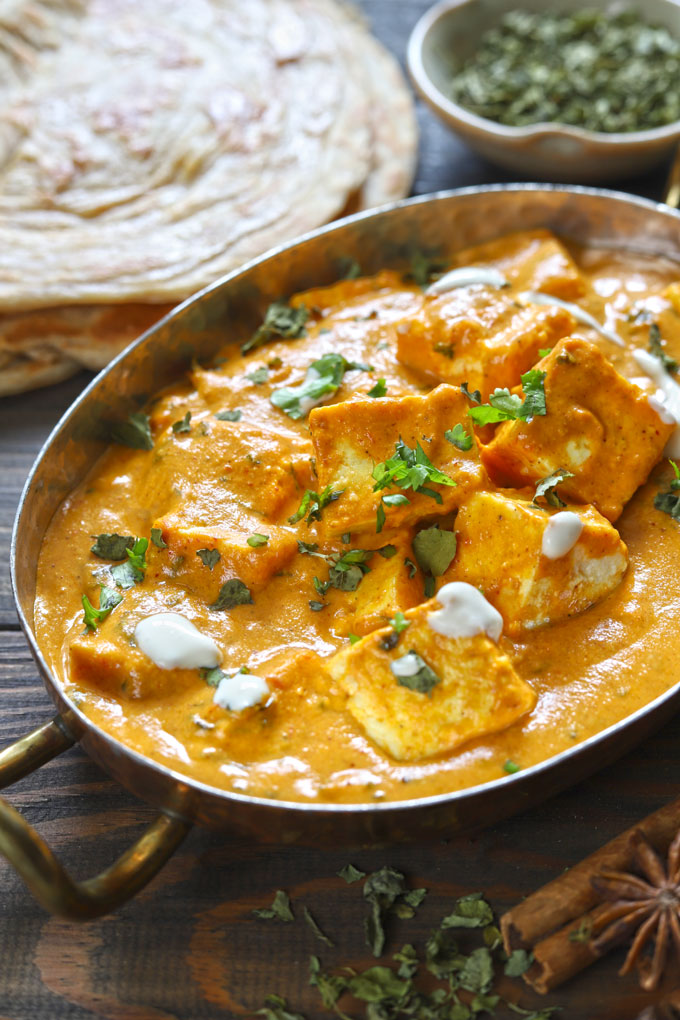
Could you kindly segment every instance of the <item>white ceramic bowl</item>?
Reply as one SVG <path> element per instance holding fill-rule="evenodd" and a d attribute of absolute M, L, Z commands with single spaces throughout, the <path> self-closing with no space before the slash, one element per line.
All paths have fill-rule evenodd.
<path fill-rule="evenodd" d="M 553 122 L 544 122 L 522 127 L 510 127 L 476 115 L 448 97 L 454 61 L 465 60 L 474 53 L 480 36 L 509 10 L 520 8 L 536 12 L 551 10 L 572 11 L 587 7 L 602 7 L 613 12 L 630 4 L 599 3 L 594 0 L 514 0 L 444 0 L 423 14 L 410 36 L 407 57 L 409 70 L 416 89 L 436 113 L 478 153 L 501 166 L 534 179 L 581 182 L 609 181 L 639 174 L 669 158 L 680 137 L 680 121 L 646 131 L 623 133 L 595 132 Z M 680 4 L 671 0 L 639 0 L 637 5 L 646 21 L 664 25 L 680 38 Z"/>

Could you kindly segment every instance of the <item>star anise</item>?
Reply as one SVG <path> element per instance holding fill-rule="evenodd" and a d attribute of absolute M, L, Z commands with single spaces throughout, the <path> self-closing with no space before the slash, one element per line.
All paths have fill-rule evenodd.
<path fill-rule="evenodd" d="M 633 865 L 640 874 L 604 870 L 590 880 L 604 902 L 610 902 L 612 906 L 600 913 L 593 926 L 592 946 L 600 954 L 629 939 L 633 940 L 619 974 L 626 975 L 637 965 L 640 985 L 646 991 L 655 990 L 664 971 L 669 949 L 672 944 L 680 961 L 680 831 L 675 837 L 669 849 L 666 865 L 641 832 L 637 830 L 633 836 Z M 651 942 L 651 955 L 642 953 Z"/>

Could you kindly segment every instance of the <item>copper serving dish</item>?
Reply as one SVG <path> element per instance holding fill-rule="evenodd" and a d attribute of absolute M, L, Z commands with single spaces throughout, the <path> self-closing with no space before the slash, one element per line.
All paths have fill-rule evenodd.
<path fill-rule="evenodd" d="M 245 832 L 266 841 L 358 844 L 432 836 L 487 825 L 541 801 L 615 759 L 660 726 L 680 706 L 680 682 L 630 717 L 547 761 L 497 781 L 443 795 L 403 802 L 359 805 L 290 803 L 256 798 L 208 786 L 180 774 L 129 749 L 89 721 L 66 696 L 45 663 L 33 629 L 36 562 L 41 539 L 58 505 L 80 480 L 103 449 L 102 423 L 123 418 L 184 373 L 193 358 L 210 358 L 229 336 L 247 336 L 259 323 L 266 305 L 285 294 L 335 281 L 339 257 L 357 257 L 366 273 L 405 263 L 412 248 L 444 252 L 475 244 L 513 230 L 544 226 L 571 240 L 672 257 L 680 262 L 680 214 L 667 206 L 603 190 L 526 185 L 473 188 L 400 202 L 375 212 L 362 213 L 318 230 L 247 265 L 185 302 L 132 345 L 92 382 L 58 424 L 40 454 L 23 491 L 12 539 L 11 570 L 18 613 L 33 654 L 59 715 L 0 754 L 0 786 L 7 786 L 80 741 L 85 751 L 116 780 L 161 811 L 142 838 L 100 876 L 78 884 L 70 878 L 41 838 L 7 802 L 0 799 L 0 847 L 47 910 L 81 920 L 107 913 L 137 892 L 169 858 L 193 824 Z"/>

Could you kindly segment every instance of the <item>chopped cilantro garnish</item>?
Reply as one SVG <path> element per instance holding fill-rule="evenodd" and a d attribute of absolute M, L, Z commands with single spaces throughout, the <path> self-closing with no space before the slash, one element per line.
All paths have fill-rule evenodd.
<path fill-rule="evenodd" d="M 237 578 L 232 578 L 223 584 L 220 589 L 218 596 L 215 602 L 210 604 L 209 608 L 220 610 L 230 609 L 243 604 L 252 604 L 253 601 L 251 593 L 243 581 Z"/>
<path fill-rule="evenodd" d="M 650 353 L 659 359 L 662 363 L 663 367 L 669 374 L 677 371 L 679 366 L 678 361 L 667 354 L 664 349 L 664 344 L 658 324 L 652 321 L 649 330 L 649 342 L 648 349 Z"/>
<path fill-rule="evenodd" d="M 389 544 L 376 550 L 379 555 L 383 558 L 388 559 L 392 558 L 397 552 L 396 546 Z"/>
<path fill-rule="evenodd" d="M 361 640 L 361 636 L 351 633 L 347 636 L 350 642 L 350 646 L 355 644 Z"/>
<path fill-rule="evenodd" d="M 326 604 L 317 600 L 309 600 L 309 606 L 312 611 L 318 612 L 328 607 Z"/>
<path fill-rule="evenodd" d="M 546 348 L 540 348 L 538 353 L 540 358 L 543 358 L 547 356 L 551 353 L 552 349 L 552 347 L 548 347 Z"/>
<path fill-rule="evenodd" d="M 455 532 L 442 529 L 437 525 L 419 531 L 413 541 L 413 548 L 417 562 L 425 574 L 435 577 L 441 576 L 447 570 L 455 555 L 457 546 L 457 540 Z"/>
<path fill-rule="evenodd" d="M 654 499 L 654 507 L 659 510 L 667 514 L 676 520 L 680 520 L 680 469 L 673 460 L 669 460 L 674 472 L 675 478 L 671 481 L 667 491 L 658 493 Z"/>
<path fill-rule="evenodd" d="M 368 396 L 374 398 L 379 398 L 385 396 L 387 392 L 387 387 L 385 377 L 379 377 L 375 384 L 367 393 Z"/>
<path fill-rule="evenodd" d="M 337 499 L 343 494 L 344 490 L 335 490 L 329 485 L 320 494 L 312 490 L 306 490 L 298 510 L 288 520 L 290 524 L 294 524 L 301 520 L 306 514 L 306 519 L 308 524 L 315 520 L 320 520 L 323 509 L 329 504 Z"/>
<path fill-rule="evenodd" d="M 393 629 L 397 634 L 401 634 L 406 629 L 410 626 L 411 621 L 407 620 L 403 612 L 401 611 L 397 611 L 394 617 L 389 622 Z"/>
<path fill-rule="evenodd" d="M 567 505 L 560 497 L 555 490 L 557 485 L 569 478 L 574 477 L 572 473 L 565 469 L 560 468 L 551 474 L 540 480 L 537 484 L 532 504 L 538 506 L 537 500 L 543 497 L 549 506 L 559 508 Z"/>
<path fill-rule="evenodd" d="M 299 540 L 297 541 L 298 549 L 299 553 L 304 554 L 312 555 L 317 552 L 318 548 L 318 543 L 306 543 L 303 541 Z"/>
<path fill-rule="evenodd" d="M 191 412 L 187 411 L 182 419 L 173 423 L 172 426 L 172 430 L 174 434 L 183 433 L 190 433 L 191 429 L 191 425 L 190 424 L 192 416 Z"/>
<path fill-rule="evenodd" d="M 418 250 L 413 252 L 410 263 L 410 270 L 406 275 L 406 279 L 412 280 L 419 286 L 424 288 L 431 282 L 433 278 L 446 270 L 447 266 L 447 262 L 434 256 L 425 254 L 423 251 Z"/>
<path fill-rule="evenodd" d="M 366 873 L 357 868 L 350 863 L 341 868 L 337 873 L 338 877 L 342 878 L 347 884 L 351 884 L 360 880 L 366 876 Z"/>
<path fill-rule="evenodd" d="M 164 540 L 162 534 L 162 529 L 152 527 L 150 533 L 151 541 L 157 548 L 162 549 L 167 548 L 167 544 Z"/>
<path fill-rule="evenodd" d="M 204 548 L 197 551 L 196 555 L 200 558 L 204 565 L 208 567 L 212 571 L 214 567 L 221 559 L 221 553 L 216 549 L 212 549 Z"/>
<path fill-rule="evenodd" d="M 343 355 L 336 353 L 327 353 L 311 364 L 307 371 L 305 380 L 297 386 L 283 387 L 272 392 L 270 396 L 271 402 L 295 420 L 305 417 L 309 410 L 319 402 L 335 393 L 341 385 L 345 372 L 354 370 L 365 371 L 372 371 L 371 366 L 361 363 L 348 361 Z"/>
<path fill-rule="evenodd" d="M 472 436 L 468 434 L 461 424 L 457 423 L 453 429 L 445 431 L 444 435 L 448 442 L 449 442 L 461 451 L 467 451 L 471 449 L 473 441 Z"/>
<path fill-rule="evenodd" d="M 110 430 L 110 437 L 113 442 L 136 449 L 149 450 L 153 448 L 153 439 L 151 433 L 149 417 L 142 412 L 133 412 L 125 422 L 114 424 Z"/>
<path fill-rule="evenodd" d="M 83 622 L 88 629 L 95 630 L 99 625 L 123 599 L 122 594 L 111 588 L 101 585 L 100 588 L 100 604 L 98 609 L 93 607 L 89 599 L 84 594 L 82 597 L 82 603 L 84 611 Z"/>
<path fill-rule="evenodd" d="M 520 766 L 516 763 L 510 759 L 507 759 L 503 766 L 504 771 L 509 774 L 514 774 L 520 771 Z"/>
<path fill-rule="evenodd" d="M 469 391 L 467 382 L 463 382 L 460 387 L 461 392 L 466 396 L 471 403 L 477 405 L 481 404 L 481 393 L 479 390 Z"/>
<path fill-rule="evenodd" d="M 400 438 L 395 445 L 395 455 L 386 461 L 376 465 L 372 473 L 375 483 L 372 491 L 379 491 L 387 487 L 394 486 L 407 490 L 411 489 L 416 492 L 428 496 L 441 504 L 442 500 L 440 493 L 424 485 L 425 481 L 440 485 L 455 486 L 456 482 L 437 468 L 428 458 L 419 442 L 416 443 L 416 448 L 412 449 Z M 409 499 L 399 494 L 382 496 L 377 515 L 376 531 L 380 532 L 385 522 L 383 504 L 390 506 L 407 503 Z"/>
<path fill-rule="evenodd" d="M 285 922 L 293 922 L 294 918 L 288 894 L 282 890 L 278 890 L 275 894 L 273 902 L 269 908 L 256 909 L 252 911 L 253 915 L 259 918 L 268 920 L 273 919 Z"/>
<path fill-rule="evenodd" d="M 434 352 L 438 353 L 449 359 L 453 359 L 455 354 L 454 345 L 450 342 L 439 341 L 434 344 L 433 348 Z"/>
<path fill-rule="evenodd" d="M 269 370 L 265 365 L 259 367 L 251 372 L 246 374 L 246 378 L 255 385 L 260 385 L 267 381 L 269 374 Z"/>
<path fill-rule="evenodd" d="M 113 561 L 117 561 L 126 559 L 127 549 L 133 547 L 135 540 L 134 536 L 128 535 L 120 535 L 116 533 L 108 534 L 104 533 L 95 537 L 95 541 L 90 551 L 99 558 Z"/>
<path fill-rule="evenodd" d="M 374 550 L 353 549 L 348 551 L 338 558 L 330 556 L 329 585 L 343 591 L 354 591 L 360 583 L 365 573 L 369 572 L 369 568 L 365 562 L 374 555 Z"/>
<path fill-rule="evenodd" d="M 215 414 L 215 419 L 233 422 L 241 421 L 243 411 L 239 409 L 227 409 L 229 410 L 220 411 Z"/>
<path fill-rule="evenodd" d="M 509 420 L 518 420 L 529 421 L 536 416 L 543 416 L 547 413 L 544 388 L 545 373 L 536 369 L 532 369 L 521 376 L 524 395 L 524 401 L 516 394 L 511 394 L 507 388 L 498 388 L 490 395 L 488 404 L 470 408 L 468 414 L 476 425 L 481 426 Z"/>
<path fill-rule="evenodd" d="M 258 548 L 267 545 L 270 536 L 258 533 L 255 533 L 247 538 L 247 544 L 253 548 Z"/>
<path fill-rule="evenodd" d="M 324 933 L 307 907 L 303 905 L 303 914 L 306 922 L 317 939 L 318 939 L 333 948 L 334 945 L 333 941 Z"/>
<path fill-rule="evenodd" d="M 111 569 L 111 574 L 117 586 L 126 589 L 143 580 L 147 565 L 145 556 L 149 543 L 148 538 L 136 538 L 131 548 L 126 548 L 127 562 L 119 564 Z"/>
<path fill-rule="evenodd" d="M 409 578 L 413 578 L 417 572 L 417 567 L 415 563 L 409 558 L 405 558 L 404 563 L 407 568 L 408 568 L 409 572 Z"/>
<path fill-rule="evenodd" d="M 248 341 L 241 346 L 241 353 L 244 354 L 261 346 L 276 338 L 290 339 L 299 337 L 305 334 L 305 324 L 309 316 L 308 309 L 303 305 L 293 308 L 284 301 L 276 301 L 271 304 L 266 311 L 263 323 Z"/>
<path fill-rule="evenodd" d="M 441 682 L 440 678 L 413 648 L 408 653 L 399 659 L 394 660 L 390 663 L 390 667 L 397 679 L 398 685 L 406 687 L 410 690 L 429 695 L 434 686 Z"/>

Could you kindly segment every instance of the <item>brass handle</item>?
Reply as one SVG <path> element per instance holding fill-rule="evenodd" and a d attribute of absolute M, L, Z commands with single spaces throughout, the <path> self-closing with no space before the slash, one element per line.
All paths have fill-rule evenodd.
<path fill-rule="evenodd" d="M 190 823 L 166 814 L 159 815 L 140 838 L 111 865 L 97 876 L 81 882 L 74 881 L 41 837 L 7 801 L 0 797 L 0 853 L 8 859 L 40 904 L 51 913 L 72 920 L 90 920 L 114 910 L 132 897 L 151 880 L 178 847 L 191 828 Z M 39 767 L 73 745 L 74 740 L 58 715 L 52 722 L 42 726 L 0 753 L 0 788 L 6 786 Z"/>

